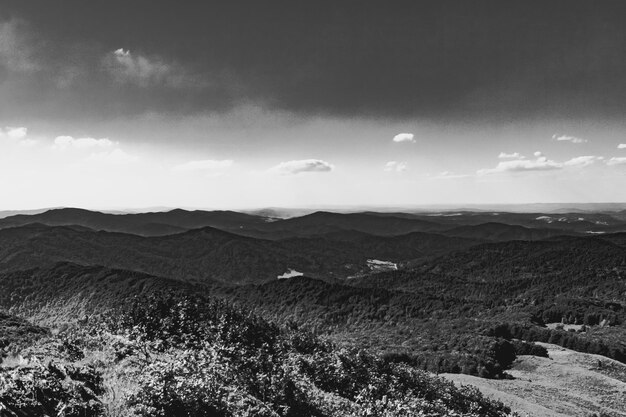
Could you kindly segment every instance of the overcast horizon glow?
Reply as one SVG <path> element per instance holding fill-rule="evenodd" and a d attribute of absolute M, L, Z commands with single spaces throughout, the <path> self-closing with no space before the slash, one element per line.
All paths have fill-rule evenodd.
<path fill-rule="evenodd" d="M 469 8 L 465 2 L 325 2 L 299 6 L 286 2 L 191 3 L 183 8 L 173 2 L 117 1 L 88 5 L 72 0 L 56 6 L 49 2 L 0 0 L 0 210 L 69 206 L 97 209 L 155 207 L 236 208 L 287 207 L 626 202 L 626 83 L 625 78 L 626 6 L 616 2 L 507 2 L 477 1 Z"/>

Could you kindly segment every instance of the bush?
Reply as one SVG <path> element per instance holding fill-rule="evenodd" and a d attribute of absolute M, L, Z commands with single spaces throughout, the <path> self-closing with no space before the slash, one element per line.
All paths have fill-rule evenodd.
<path fill-rule="evenodd" d="M 100 375 L 92 369 L 68 368 L 51 361 L 47 366 L 38 365 L 13 369 L 0 369 L 0 403 L 9 413 L 13 413 L 18 416 L 41 415 L 54 415 L 70 417 L 94 417 L 103 415 L 103 406 L 96 394 L 102 392 L 101 384 L 102 380 Z"/>

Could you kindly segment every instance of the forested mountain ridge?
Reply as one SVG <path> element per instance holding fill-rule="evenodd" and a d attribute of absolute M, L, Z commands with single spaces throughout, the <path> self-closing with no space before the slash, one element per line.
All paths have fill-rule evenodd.
<path fill-rule="evenodd" d="M 155 236 L 166 235 L 204 227 L 214 227 L 226 230 L 235 229 L 245 226 L 265 223 L 268 219 L 264 217 L 231 211 L 190 211 L 179 209 L 163 212 L 123 214 L 115 214 L 72 208 L 51 209 L 42 213 L 27 215 L 15 215 L 0 219 L 0 229 L 11 227 L 18 227 L 33 223 L 37 223 L 54 226 L 80 225 L 98 231 L 122 232 L 147 236 Z"/>
<path fill-rule="evenodd" d="M 75 322 L 95 314 L 102 314 L 126 304 L 134 297 L 160 292 L 173 293 L 180 292 L 189 294 L 198 293 L 205 294 L 214 283 L 207 283 L 201 286 L 166 278 L 152 276 L 138 272 L 93 265 L 86 266 L 65 262 L 60 262 L 48 267 L 41 267 L 9 272 L 0 273 L 0 308 L 42 324 L 53 325 Z"/>
<path fill-rule="evenodd" d="M 366 213 L 338 213 L 319 211 L 311 214 L 253 226 L 248 230 L 243 229 L 240 233 L 247 233 L 253 235 L 259 232 L 279 238 L 309 236 L 315 236 L 342 230 L 352 230 L 380 236 L 389 236 L 400 235 L 415 232 L 436 232 L 444 229 L 445 227 L 436 222 L 412 218 L 396 217 L 392 214 L 380 216 Z"/>
<path fill-rule="evenodd" d="M 0 228 L 17 227 L 32 223 L 38 223 L 54 226 L 78 225 L 95 230 L 135 234 L 143 236 L 162 236 L 205 227 L 212 227 L 240 235 L 271 240 L 301 237 L 315 237 L 342 231 L 356 231 L 379 236 L 394 236 L 417 232 L 437 233 L 452 236 L 494 240 L 530 239 L 535 240 L 562 234 L 608 233 L 626 231 L 626 223 L 618 213 L 536 213 L 474 212 L 467 211 L 436 213 L 363 212 L 341 213 L 319 211 L 297 217 L 281 218 L 230 211 L 176 210 L 142 213 L 106 213 L 72 208 L 50 209 L 40 213 L 8 216 L 0 219 Z"/>
<path fill-rule="evenodd" d="M 271 241 L 240 236 L 209 227 L 161 237 L 143 237 L 135 235 L 109 232 L 96 232 L 72 226 L 53 227 L 37 224 L 30 224 L 25 226 L 0 230 L 0 271 L 18 270 L 25 266 L 43 266 L 65 261 L 88 265 L 93 264 L 137 271 L 154 275 L 190 281 L 216 280 L 231 283 L 260 282 L 274 279 L 291 269 L 326 279 L 340 279 L 369 272 L 367 259 L 380 259 L 399 263 L 439 255 L 455 249 L 468 247 L 480 242 L 480 240 L 453 238 L 431 234 L 419 233 L 390 237 L 380 237 L 361 234 Z"/>
<path fill-rule="evenodd" d="M 478 238 L 493 241 L 530 240 L 540 240 L 565 235 L 578 234 L 567 230 L 543 228 L 533 228 L 516 225 L 511 225 L 495 222 L 488 222 L 475 225 L 467 225 L 455 227 L 441 232 L 443 235 L 449 236 Z"/>
<path fill-rule="evenodd" d="M 527 228 L 560 230 L 562 233 L 573 232 L 585 233 L 591 231 L 608 233 L 625 230 L 626 226 L 623 212 L 565 211 L 551 212 L 526 212 L 522 213 L 501 211 L 477 211 L 459 210 L 434 213 L 424 213 L 398 214 L 411 218 L 431 221 L 446 225 L 450 228 L 461 226 L 471 226 L 495 222 L 515 226 L 522 226 Z"/>
<path fill-rule="evenodd" d="M 413 270 L 375 275 L 362 281 L 374 280 L 388 288 L 394 288 L 406 290 L 421 289 L 425 284 L 424 277 L 432 277 L 433 282 L 442 282 L 460 280 L 467 285 L 450 290 L 470 298 L 472 293 L 471 286 L 496 293 L 500 291 L 516 292 L 520 290 L 519 285 L 523 285 L 528 291 L 527 297 L 535 296 L 540 300 L 542 291 L 552 295 L 556 292 L 574 292 L 583 295 L 594 295 L 584 289 L 589 287 L 600 288 L 610 279 L 624 280 L 626 273 L 626 248 L 611 242 L 611 237 L 564 237 L 539 241 L 517 241 L 479 244 L 467 249 L 454 252 L 425 263 Z M 616 293 L 602 295 L 619 297 L 625 294 Z M 503 284 L 501 288 L 493 286 L 499 283 Z"/>

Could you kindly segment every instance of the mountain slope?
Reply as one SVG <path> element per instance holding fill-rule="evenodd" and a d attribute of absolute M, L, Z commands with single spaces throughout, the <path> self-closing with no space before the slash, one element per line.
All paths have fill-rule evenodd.
<path fill-rule="evenodd" d="M 428 214 L 364 212 L 358 213 L 337 213 L 320 211 L 298 217 L 283 219 L 229 211 L 189 211 L 178 209 L 165 212 L 155 212 L 128 214 L 107 213 L 71 208 L 62 208 L 28 215 L 22 214 L 0 218 L 0 229 L 38 223 L 54 226 L 78 225 L 95 230 L 128 233 L 144 236 L 162 236 L 205 227 L 212 227 L 249 237 L 274 240 L 299 237 L 313 237 L 350 230 L 380 236 L 394 236 L 417 232 L 444 233 L 450 236 L 459 236 L 478 239 L 501 240 L 517 239 L 534 240 L 561 234 L 594 233 L 606 233 L 626 230 L 626 223 L 610 215 L 601 213 L 567 213 L 558 215 L 538 213 L 487 213 L 463 211 L 456 213 L 432 213 Z"/>
<path fill-rule="evenodd" d="M 539 241 L 513 241 L 481 244 L 426 262 L 417 269 L 392 273 L 385 273 L 363 279 L 359 285 L 383 285 L 387 288 L 395 288 L 410 291 L 421 291 L 427 282 L 451 283 L 456 282 L 464 284 L 454 290 L 470 299 L 474 290 L 481 296 L 488 294 L 517 294 L 521 290 L 528 291 L 525 296 L 531 295 L 541 298 L 542 291 L 567 291 L 590 295 L 594 294 L 586 288 L 599 288 L 610 283 L 614 285 L 626 276 L 626 249 L 620 246 L 596 237 L 561 237 Z M 618 292 L 611 292 L 608 296 L 619 296 Z"/>
<path fill-rule="evenodd" d="M 242 228 L 238 233 L 254 236 L 276 239 L 295 237 L 310 237 L 340 231 L 351 230 L 379 236 L 393 236 L 407 234 L 413 232 L 435 232 L 445 228 L 441 225 L 435 222 L 412 218 L 394 217 L 393 215 L 360 213 L 350 213 L 344 214 L 320 211 L 311 214 Z"/>
<path fill-rule="evenodd" d="M 616 213 L 586 212 L 561 212 L 557 213 L 547 212 L 537 212 L 525 213 L 498 211 L 486 212 L 461 210 L 454 212 L 447 212 L 420 214 L 410 214 L 411 218 L 436 222 L 450 226 L 476 225 L 495 222 L 516 226 L 521 226 L 534 229 L 553 229 L 571 233 L 584 233 L 589 231 L 602 232 L 626 231 L 626 222 Z"/>
<path fill-rule="evenodd" d="M 165 212 L 160 212 L 129 214 L 112 214 L 73 208 L 51 209 L 45 212 L 31 215 L 20 215 L 10 216 L 0 220 L 0 228 L 16 227 L 34 223 L 38 223 L 53 226 L 80 225 L 94 230 L 98 230 L 136 234 L 144 236 L 160 236 L 208 226 L 228 230 L 265 223 L 267 219 L 263 217 L 230 211 L 189 211 L 178 209 Z"/>
<path fill-rule="evenodd" d="M 476 225 L 469 225 L 461 226 L 440 232 L 447 236 L 453 236 L 477 239 L 482 239 L 494 241 L 529 240 L 539 240 L 574 233 L 569 231 L 564 230 L 541 228 L 532 228 L 516 225 L 511 225 L 494 222 L 489 222 Z"/>
<path fill-rule="evenodd" d="M 61 262 L 49 267 L 10 272 L 0 273 L 0 309 L 4 308 L 11 313 L 26 317 L 40 324 L 49 325 L 75 321 L 96 313 L 100 314 L 122 306 L 135 296 L 159 292 L 169 293 L 179 291 L 194 293 L 207 291 L 204 286 L 200 287 L 174 280 L 152 276 L 132 271 L 108 268 L 100 266 L 83 266 L 65 262 Z"/>
<path fill-rule="evenodd" d="M 240 236 L 212 228 L 197 229 L 183 233 L 158 237 L 144 237 L 128 234 L 78 230 L 74 227 L 52 227 L 36 224 L 0 230 L 0 271 L 8 271 L 66 261 L 87 265 L 98 265 L 131 270 L 189 281 L 217 280 L 232 283 L 259 282 L 274 279 L 291 269 L 314 276 L 330 279 L 347 277 L 368 272 L 368 258 L 396 262 L 405 262 L 442 254 L 453 249 L 465 248 L 481 242 L 476 240 L 453 238 L 428 234 L 412 234 L 394 237 L 379 237 L 360 234 L 348 238 L 334 239 L 321 237 L 313 239 L 291 239 L 279 241 L 269 241 Z"/>

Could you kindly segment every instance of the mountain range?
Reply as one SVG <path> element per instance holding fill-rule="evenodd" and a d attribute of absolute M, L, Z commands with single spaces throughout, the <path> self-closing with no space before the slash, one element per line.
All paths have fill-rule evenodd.
<path fill-rule="evenodd" d="M 365 349 L 392 363 L 432 372 L 464 373 L 489 378 L 507 378 L 507 371 L 517 355 L 548 355 L 536 342 L 545 342 L 626 362 L 626 231 L 620 212 L 551 213 L 459 212 L 432 213 L 372 212 L 350 213 L 317 212 L 284 219 L 265 215 L 224 211 L 184 211 L 125 214 L 102 213 L 76 209 L 56 209 L 40 213 L 0 218 L 0 308 L 11 314 L 0 316 L 0 326 L 11 327 L 6 339 L 32 343 L 51 334 L 43 327 L 56 328 L 68 324 L 83 326 L 95 317 L 113 313 L 143 297 L 166 295 L 169 305 L 186 305 L 185 297 L 208 297 L 262 317 L 283 329 L 298 329 L 347 349 Z M 173 320 L 164 309 L 165 321 Z"/>

